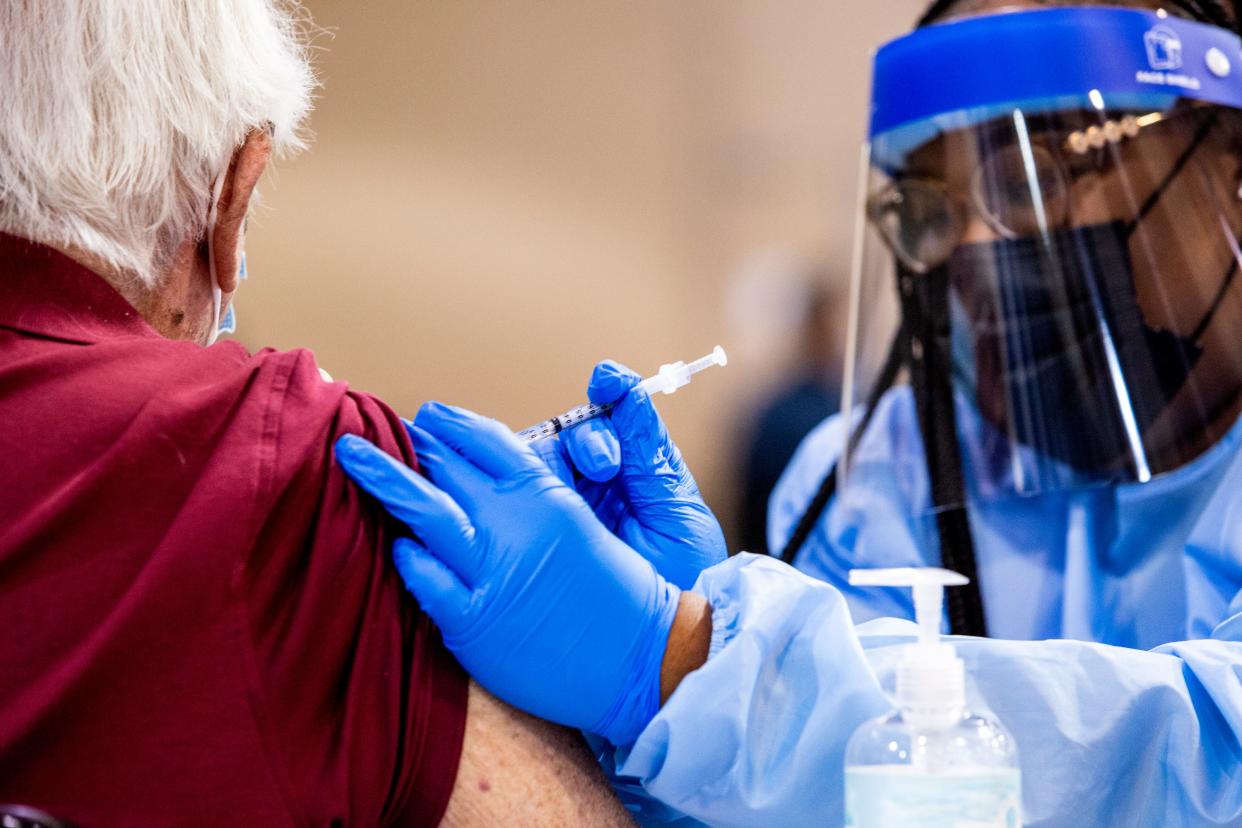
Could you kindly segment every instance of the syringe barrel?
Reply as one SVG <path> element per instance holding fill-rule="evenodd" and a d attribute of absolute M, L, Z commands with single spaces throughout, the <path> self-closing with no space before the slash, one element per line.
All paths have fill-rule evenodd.
<path fill-rule="evenodd" d="M 588 403 L 571 409 L 555 417 L 551 418 L 517 433 L 518 438 L 525 442 L 534 442 L 551 437 L 566 429 L 585 421 L 599 416 L 609 411 L 615 406 L 611 403 L 600 404 Z"/>

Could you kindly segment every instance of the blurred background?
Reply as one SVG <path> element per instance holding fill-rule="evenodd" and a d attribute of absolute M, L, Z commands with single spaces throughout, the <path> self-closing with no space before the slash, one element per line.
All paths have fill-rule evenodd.
<path fill-rule="evenodd" d="M 696 358 L 722 343 L 732 361 L 658 404 L 728 535 L 731 550 L 761 551 L 764 498 L 800 435 L 837 407 L 859 155 L 865 132 L 871 51 L 909 28 L 926 0 L 758 0 L 538 0 L 305 0 L 316 24 L 331 31 L 317 39 L 316 63 L 324 85 L 312 121 L 312 151 L 279 166 L 264 186 L 264 208 L 251 223 L 247 246 L 251 279 L 238 297 L 239 337 L 248 347 L 309 347 L 332 376 L 378 395 L 407 417 L 429 398 L 464 405 L 522 428 L 581 402 L 593 363 L 608 356 L 649 375 L 663 362 Z"/>

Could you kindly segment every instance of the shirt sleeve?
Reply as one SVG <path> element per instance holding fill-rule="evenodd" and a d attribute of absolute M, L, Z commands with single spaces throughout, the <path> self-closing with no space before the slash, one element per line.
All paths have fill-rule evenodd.
<path fill-rule="evenodd" d="M 438 631 L 416 607 L 390 563 L 390 544 L 403 530 L 346 478 L 333 459 L 334 440 L 345 433 L 360 434 L 391 454 L 414 465 L 415 455 L 401 420 L 379 400 L 323 379 L 308 352 L 262 353 L 260 374 L 271 386 L 260 444 L 257 535 L 237 579 L 246 607 L 257 717 L 291 807 L 311 824 L 437 825 L 447 804 L 458 768 L 466 711 L 466 677 L 442 645 Z"/>
<path fill-rule="evenodd" d="M 911 622 L 883 618 L 855 628 L 840 592 L 771 560 L 742 554 L 705 572 L 695 587 L 713 606 L 713 639 L 708 663 L 687 677 L 619 764 L 620 773 L 640 778 L 650 793 L 687 814 L 720 826 L 842 824 L 843 818 L 843 756 L 848 739 L 860 724 L 890 709 L 882 687 L 891 685 L 901 646 L 914 641 L 918 631 Z M 1242 601 L 1240 597 L 1210 639 L 1182 642 L 1144 651 L 1073 641 L 1018 642 L 988 639 L 952 639 L 968 669 L 972 710 L 992 712 L 1014 735 L 1022 763 L 1024 823 L 1031 826 L 1094 825 L 1242 825 L 1242 738 Z"/>

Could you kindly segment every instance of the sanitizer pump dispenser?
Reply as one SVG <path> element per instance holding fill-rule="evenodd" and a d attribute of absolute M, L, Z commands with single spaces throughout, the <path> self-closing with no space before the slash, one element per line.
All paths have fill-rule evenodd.
<path fill-rule="evenodd" d="M 940 640 L 944 587 L 968 584 L 968 579 L 958 573 L 936 568 L 852 570 L 849 583 L 861 586 L 899 586 L 912 588 L 919 631 L 918 642 L 904 648 L 896 673 L 896 711 L 863 724 L 854 733 L 847 746 L 845 762 L 846 827 L 851 828 L 1017 828 L 1021 826 L 1020 781 L 1017 752 L 1011 736 L 999 722 L 965 710 L 965 666 L 951 645 Z"/>

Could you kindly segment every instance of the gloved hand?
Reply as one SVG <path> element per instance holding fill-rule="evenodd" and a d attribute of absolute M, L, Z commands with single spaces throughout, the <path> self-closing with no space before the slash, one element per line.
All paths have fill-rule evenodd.
<path fill-rule="evenodd" d="M 661 665 L 681 592 L 598 521 L 585 502 L 550 471 L 540 458 L 501 424 L 461 409 L 430 403 L 422 407 L 410 430 L 426 479 L 361 438 L 349 434 L 337 441 L 337 459 L 351 477 L 409 526 L 418 539 L 398 539 L 393 550 L 396 565 L 408 588 L 442 630 L 445 644 L 477 681 L 497 696 L 535 715 L 599 734 L 620 747 L 631 743 L 659 709 Z"/>
<path fill-rule="evenodd" d="M 647 393 L 634 387 L 642 379 L 630 369 L 609 360 L 596 366 L 587 391 L 591 403 L 617 403 L 608 415 L 584 422 L 534 446 L 551 468 L 578 491 L 610 530 L 651 562 L 663 576 L 685 590 L 692 587 L 700 572 L 728 557 L 720 525 L 700 495 L 699 489 Z"/>

